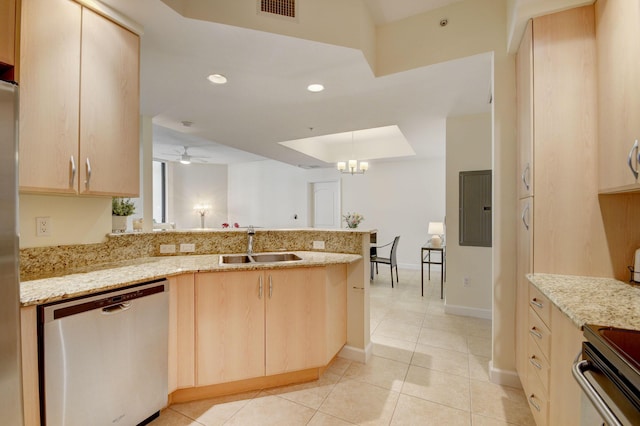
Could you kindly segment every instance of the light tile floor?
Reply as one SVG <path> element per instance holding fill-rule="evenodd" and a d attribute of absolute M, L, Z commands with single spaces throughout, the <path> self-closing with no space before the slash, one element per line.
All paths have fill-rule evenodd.
<path fill-rule="evenodd" d="M 391 289 L 388 272 L 385 268 L 372 282 L 370 295 L 371 335 L 374 357 L 367 365 L 337 357 L 319 381 L 181 404 L 175 404 L 163 411 L 152 426 L 277 425 L 469 425 L 478 426 L 535 425 L 522 390 L 492 384 L 488 378 L 488 364 L 491 354 L 491 321 L 445 314 L 440 292 L 439 274 L 431 274 L 431 282 L 425 280 L 425 298 L 420 297 L 420 271 L 400 270 L 400 284 Z"/>

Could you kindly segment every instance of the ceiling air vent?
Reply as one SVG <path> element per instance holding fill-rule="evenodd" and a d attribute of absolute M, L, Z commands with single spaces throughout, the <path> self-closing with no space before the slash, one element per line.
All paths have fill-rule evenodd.
<path fill-rule="evenodd" d="M 296 18 L 296 6 L 297 0 L 258 0 L 258 9 L 260 13 L 275 15 L 288 18 Z"/>

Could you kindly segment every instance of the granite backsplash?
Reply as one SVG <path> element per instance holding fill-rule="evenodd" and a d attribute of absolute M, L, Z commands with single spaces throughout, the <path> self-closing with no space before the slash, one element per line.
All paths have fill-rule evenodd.
<path fill-rule="evenodd" d="M 84 270 L 88 268 L 98 268 L 119 262 L 124 262 L 147 257 L 188 255 L 243 253 L 247 250 L 247 230 L 196 230 L 194 231 L 170 231 L 143 233 L 109 234 L 104 243 L 26 248 L 20 249 L 20 273 L 22 281 L 60 275 Z M 355 254 L 363 254 L 363 235 L 369 231 L 353 230 L 267 230 L 257 228 L 254 240 L 254 252 L 293 251 L 313 251 Z M 160 254 L 160 245 L 172 245 L 176 246 L 176 252 L 171 254 Z M 180 253 L 180 244 L 195 244 L 195 251 L 190 253 Z M 325 246 L 323 250 L 313 249 L 313 241 L 324 241 Z"/>

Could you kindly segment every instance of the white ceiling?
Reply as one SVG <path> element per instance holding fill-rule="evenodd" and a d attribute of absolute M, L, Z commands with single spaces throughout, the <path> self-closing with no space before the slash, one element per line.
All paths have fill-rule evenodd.
<path fill-rule="evenodd" d="M 490 94 L 491 58 L 486 54 L 376 78 L 359 50 L 214 23 L 184 18 L 159 0 L 102 0 L 108 5 L 143 25 L 144 33 L 141 38 L 141 113 L 154 119 L 154 157 L 175 161 L 186 145 L 191 155 L 205 157 L 209 163 L 223 164 L 269 158 L 295 165 L 328 167 L 333 165 L 283 146 L 279 142 L 397 124 L 418 157 L 444 157 L 445 117 L 489 111 L 488 99 Z M 461 0 L 365 0 L 377 22 L 388 22 Z M 214 72 L 226 75 L 230 81 L 225 85 L 212 85 L 205 77 Z M 305 87 L 312 82 L 321 82 L 327 88 L 323 93 L 309 93 Z M 185 120 L 193 122 L 192 127 L 185 127 L 180 123 Z"/>

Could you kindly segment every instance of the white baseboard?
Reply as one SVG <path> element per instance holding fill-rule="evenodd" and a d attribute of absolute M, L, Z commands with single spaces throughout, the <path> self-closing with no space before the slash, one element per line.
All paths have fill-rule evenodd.
<path fill-rule="evenodd" d="M 464 306 L 445 304 L 444 311 L 445 309 L 445 313 L 463 316 L 465 316 L 492 320 L 492 309 L 487 309 L 473 308 Z"/>
<path fill-rule="evenodd" d="M 363 349 L 347 345 L 344 346 L 338 354 L 340 357 L 354 361 L 364 363 L 368 363 L 371 358 L 373 354 L 373 345 L 371 341 L 364 350 Z"/>
<path fill-rule="evenodd" d="M 497 384 L 517 388 L 522 388 L 522 386 L 518 375 L 516 371 L 498 369 L 493 367 L 493 363 L 494 362 L 490 361 L 489 366 L 489 373 L 490 381 Z"/>

